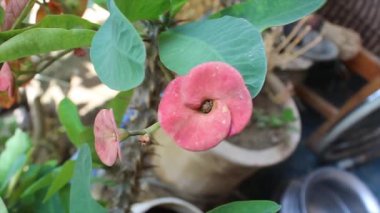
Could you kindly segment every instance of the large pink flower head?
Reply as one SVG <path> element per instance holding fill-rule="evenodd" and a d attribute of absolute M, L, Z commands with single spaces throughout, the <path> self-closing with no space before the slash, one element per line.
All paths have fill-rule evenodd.
<path fill-rule="evenodd" d="M 208 62 L 197 66 L 190 71 L 188 75 L 177 78 L 171 81 L 164 92 L 163 97 L 159 105 L 158 114 L 158 119 L 162 127 L 174 140 L 180 147 L 192 151 L 201 151 L 209 149 L 217 145 L 225 138 L 237 134 L 246 126 L 250 119 L 252 112 L 252 99 L 241 75 L 234 67 L 222 62 Z"/>
<path fill-rule="evenodd" d="M 4 92 L 6 91 L 8 92 L 8 96 L 11 97 L 12 95 L 14 79 L 12 72 L 8 63 L 4 63 L 1 68 L 0 71 L 0 92 Z"/>
<path fill-rule="evenodd" d="M 98 155 L 100 159 L 104 164 L 108 166 L 112 166 L 116 161 L 118 156 L 121 157 L 119 142 L 120 142 L 120 134 L 115 121 L 114 116 L 112 109 L 108 110 L 109 109 L 103 109 L 99 111 L 95 119 L 94 126 L 95 144 L 95 148 Z"/>

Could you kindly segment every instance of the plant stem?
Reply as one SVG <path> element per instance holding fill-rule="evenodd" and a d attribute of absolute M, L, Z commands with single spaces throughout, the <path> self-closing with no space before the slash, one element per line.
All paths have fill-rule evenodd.
<path fill-rule="evenodd" d="M 152 125 L 144 129 L 140 130 L 136 130 L 128 131 L 130 137 L 131 136 L 135 136 L 140 135 L 151 134 L 159 128 L 160 126 L 158 122 L 157 122 Z"/>

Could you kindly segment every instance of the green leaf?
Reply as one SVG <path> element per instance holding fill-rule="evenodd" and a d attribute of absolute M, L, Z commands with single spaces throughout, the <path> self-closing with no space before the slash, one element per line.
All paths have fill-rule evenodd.
<path fill-rule="evenodd" d="M 7 186 L 7 184 L 12 185 L 12 182 L 17 182 L 18 179 L 26 162 L 27 158 L 28 157 L 24 154 L 23 154 L 17 158 L 12 164 L 9 170 L 8 171 L 7 176 L 5 177 L 3 182 L 1 186 L 0 187 L 0 192 L 3 192 L 4 190 Z"/>
<path fill-rule="evenodd" d="M 243 18 L 245 18 L 262 31 L 269 27 L 274 26 L 279 26 L 291 23 L 315 11 L 323 5 L 327 0 L 248 0 L 242 3 L 234 5 L 221 11 L 213 16 L 215 18 L 220 17 L 225 15 Z"/>
<path fill-rule="evenodd" d="M 31 29 L 15 36 L 6 41 L 0 45 L 0 62 L 6 62 L 4 61 L 14 60 L 19 58 L 38 54 L 45 53 L 57 50 L 69 49 L 81 47 L 86 47 L 90 46 L 92 38 L 96 32 L 92 30 L 82 29 L 74 29 L 70 30 L 54 28 L 37 28 L 35 29 Z"/>
<path fill-rule="evenodd" d="M 279 211 L 281 207 L 281 206 L 276 203 L 272 201 L 266 201 L 262 200 L 264 201 L 241 201 L 233 202 L 226 204 L 220 206 L 210 211 L 207 212 L 210 213 L 229 213 L 233 212 L 244 213 L 275 213 Z"/>
<path fill-rule="evenodd" d="M 80 29 L 97 30 L 99 27 L 99 25 L 90 22 L 77 16 L 73 15 L 67 15 L 64 14 L 60 15 L 49 15 L 45 17 L 40 22 L 35 25 L 28 27 L 20 29 L 12 30 L 10 31 L 0 32 L 0 43 L 2 43 L 7 40 L 23 32 L 36 28 L 60 28 L 69 30 L 74 29 Z"/>
<path fill-rule="evenodd" d="M 100 212 L 106 212 L 106 210 L 91 197 L 90 188 L 91 175 L 92 167 L 91 155 L 90 150 L 87 144 L 81 146 L 79 152 L 79 156 L 76 162 L 74 171 L 74 175 L 72 179 L 70 194 L 70 213 L 82 213 L 84 209 L 85 211 L 95 213 Z"/>
<path fill-rule="evenodd" d="M 104 84 L 113 89 L 122 91 L 131 89 L 139 85 L 143 81 L 145 74 L 145 64 L 146 52 L 145 47 L 138 33 L 132 25 L 117 8 L 113 1 L 110 1 L 110 8 L 111 15 L 95 35 L 92 44 L 90 54 L 91 60 L 100 79 Z"/>
<path fill-rule="evenodd" d="M 86 128 L 82 123 L 80 119 L 76 105 L 70 100 L 70 99 L 66 98 L 59 103 L 58 108 L 58 116 L 61 123 L 63 125 L 70 140 L 76 147 L 79 147 L 83 142 L 80 137 L 80 135 Z"/>
<path fill-rule="evenodd" d="M 171 0 L 171 4 L 170 11 L 171 16 L 173 16 L 179 12 L 182 8 L 188 1 L 189 0 Z"/>
<path fill-rule="evenodd" d="M 52 171 L 41 178 L 35 182 L 30 186 L 22 193 L 21 197 L 24 197 L 32 195 L 36 192 L 40 190 L 49 186 L 52 182 L 54 178 L 54 175 L 55 171 Z"/>
<path fill-rule="evenodd" d="M 1 197 L 0 198 L 0 213 L 8 213 L 8 211 Z"/>
<path fill-rule="evenodd" d="M 124 15 L 132 22 L 139 20 L 154 20 L 159 18 L 159 16 L 170 9 L 170 1 L 166 0 L 115 0 L 115 2 L 117 6 Z"/>
<path fill-rule="evenodd" d="M 120 125 L 123 117 L 128 107 L 128 106 L 133 94 L 133 90 L 128 90 L 130 91 L 124 91 L 119 93 L 107 104 L 107 108 L 112 108 L 115 119 L 116 122 L 118 126 Z"/>
<path fill-rule="evenodd" d="M 23 165 L 22 161 L 26 160 L 25 154 L 27 153 L 30 147 L 31 143 L 29 138 L 27 134 L 23 132 L 18 128 L 15 133 L 6 143 L 5 150 L 1 153 L 0 158 L 0 186 L 3 187 L 9 180 L 17 170 L 21 168 L 16 168 Z"/>
<path fill-rule="evenodd" d="M 72 160 L 68 161 L 63 165 L 61 169 L 55 177 L 52 183 L 49 188 L 47 193 L 44 198 L 43 202 L 45 202 L 49 199 L 62 188 L 69 182 L 72 177 L 74 169 L 75 163 L 75 161 L 70 161 Z"/>
<path fill-rule="evenodd" d="M 229 17 L 224 17 L 219 19 L 205 20 L 177 27 L 165 32 L 160 35 L 159 42 L 159 48 L 160 58 L 166 67 L 176 72 L 181 75 L 188 73 L 190 69 L 199 64 L 210 61 L 222 61 L 232 65 L 241 73 L 252 96 L 255 97 L 261 89 L 265 79 L 266 69 L 266 57 L 262 38 L 258 30 L 244 19 Z"/>
<path fill-rule="evenodd" d="M 286 123 L 292 122 L 296 120 L 296 118 L 292 109 L 290 108 L 287 108 L 283 109 L 281 116 L 281 119 Z"/>
<path fill-rule="evenodd" d="M 94 131 L 92 127 L 86 127 L 86 129 L 81 132 L 80 135 L 80 140 L 89 145 L 91 152 L 91 153 L 93 164 L 94 166 L 94 163 L 99 163 L 102 165 L 103 165 L 100 160 L 97 154 L 95 149 L 94 138 Z"/>

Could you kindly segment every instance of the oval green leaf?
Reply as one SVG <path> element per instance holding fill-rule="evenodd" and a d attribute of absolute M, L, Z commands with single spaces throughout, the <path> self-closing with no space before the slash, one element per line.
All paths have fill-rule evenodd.
<path fill-rule="evenodd" d="M 75 161 L 70 160 L 66 162 L 58 172 L 58 173 L 54 178 L 44 198 L 43 202 L 45 202 L 58 192 L 61 189 L 70 181 L 72 177 L 75 164 Z"/>
<path fill-rule="evenodd" d="M 92 38 L 96 32 L 92 30 L 80 29 L 74 29 L 70 30 L 54 28 L 36 28 L 24 32 L 13 37 L 0 45 L 0 62 L 3 62 L 20 58 L 32 55 L 47 53 L 52 51 L 76 48 L 82 47 L 86 47 L 90 46 Z"/>
<path fill-rule="evenodd" d="M 79 150 L 79 156 L 75 164 L 74 173 L 71 184 L 70 195 L 70 213 L 82 213 L 84 210 L 88 212 L 95 213 L 104 213 L 107 211 L 91 197 L 90 189 L 90 183 L 91 179 L 92 163 L 90 149 L 88 145 L 84 144 Z"/>
<path fill-rule="evenodd" d="M 124 91 L 120 92 L 112 99 L 106 104 L 107 108 L 112 108 L 113 110 L 113 112 L 117 126 L 120 126 L 121 123 L 124 115 L 126 113 L 128 106 L 133 94 L 133 90 L 128 90 L 130 91 Z"/>
<path fill-rule="evenodd" d="M 99 25 L 90 22 L 77 16 L 73 15 L 68 15 L 62 14 L 64 15 L 48 15 L 45 17 L 38 23 L 29 27 L 8 31 L 0 32 L 0 43 L 2 43 L 7 40 L 21 33 L 31 29 L 38 28 L 60 28 L 69 30 L 72 29 L 86 29 L 97 30 L 99 27 Z"/>
<path fill-rule="evenodd" d="M 86 128 L 82 123 L 76 106 L 70 99 L 66 98 L 59 103 L 58 108 L 58 116 L 61 123 L 64 127 L 66 131 L 68 137 L 73 144 L 77 147 L 79 147 L 83 142 L 80 137 L 81 134 Z"/>
<path fill-rule="evenodd" d="M 207 212 L 208 213 L 230 213 L 234 212 L 243 213 L 275 213 L 279 211 L 281 207 L 281 206 L 276 203 L 272 201 L 266 201 L 262 200 L 264 201 L 237 201 L 222 205 L 212 210 Z"/>
<path fill-rule="evenodd" d="M 170 9 L 170 5 L 171 5 L 169 0 L 115 0 L 115 2 L 118 7 L 123 14 L 132 22 L 139 20 L 153 20 L 158 19 L 161 14 Z"/>
<path fill-rule="evenodd" d="M 265 79 L 266 71 L 266 57 L 262 38 L 258 30 L 251 24 L 244 19 L 231 17 L 225 17 L 218 19 L 206 20 L 177 27 L 169 30 L 161 34 L 159 40 L 159 51 L 161 60 L 167 68 L 181 75 L 188 73 L 192 67 L 205 62 L 212 61 L 222 61 L 231 64 L 241 73 L 252 96 L 255 97 L 261 89 Z"/>
<path fill-rule="evenodd" d="M 225 15 L 237 17 L 244 18 L 260 29 L 264 30 L 269 27 L 275 26 L 279 26 L 294 22 L 295 21 L 315 11 L 323 5 L 327 1 L 325 0 L 259 0 L 247 0 L 247 1 L 234 5 L 221 11 L 213 16 L 214 18 L 220 17 Z"/>
<path fill-rule="evenodd" d="M 137 86 L 143 81 L 145 74 L 145 66 L 146 52 L 145 47 L 139 35 L 133 26 L 118 9 L 113 1 L 110 1 L 110 16 L 95 35 L 91 45 L 90 54 L 91 60 L 99 77 L 102 82 L 112 89 L 123 91 L 124 90 L 128 90 Z"/>

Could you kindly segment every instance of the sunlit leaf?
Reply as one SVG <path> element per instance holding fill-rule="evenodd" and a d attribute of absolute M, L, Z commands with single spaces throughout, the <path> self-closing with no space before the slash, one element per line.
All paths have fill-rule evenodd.
<path fill-rule="evenodd" d="M 97 30 L 99 27 L 99 25 L 93 23 L 74 15 L 67 15 L 61 14 L 63 15 L 48 15 L 45 17 L 38 23 L 29 27 L 18 29 L 8 31 L 0 32 L 0 43 L 1 43 L 21 33 L 31 29 L 38 28 L 60 28 L 69 30 L 74 29 L 82 29 Z"/>
<path fill-rule="evenodd" d="M 35 28 L 24 32 L 17 35 L 11 38 L 0 45 L 0 62 L 18 59 L 19 58 L 39 54 L 46 53 L 57 50 L 62 50 L 75 48 L 82 47 L 86 47 L 90 46 L 92 38 L 96 32 L 92 30 L 82 29 L 74 29 L 70 30 L 54 28 Z"/>
<path fill-rule="evenodd" d="M 146 52 L 145 47 L 139 35 L 133 26 L 118 9 L 112 0 L 110 2 L 109 8 L 111 15 L 95 35 L 91 45 L 90 54 L 91 60 L 101 81 L 109 87 L 115 90 L 123 91 L 128 90 L 137 86 L 143 81 L 145 74 L 145 66 Z"/>
<path fill-rule="evenodd" d="M 250 22 L 261 30 L 264 30 L 269 27 L 274 26 L 279 26 L 287 24 L 295 21 L 313 12 L 322 6 L 327 0 L 248 0 L 241 3 L 237 4 L 225 9 L 218 13 L 212 17 L 220 17 L 225 15 L 243 18 L 247 19 Z"/>
<path fill-rule="evenodd" d="M 117 6 L 120 10 L 131 22 L 139 20 L 153 20 L 158 18 L 161 14 L 170 9 L 170 1 L 168 0 L 115 0 L 115 2 Z"/>

